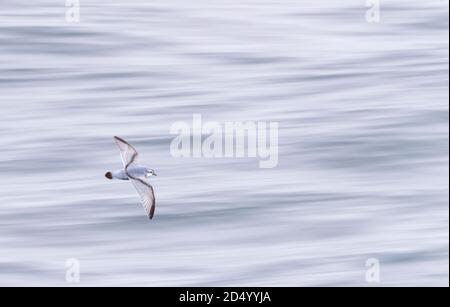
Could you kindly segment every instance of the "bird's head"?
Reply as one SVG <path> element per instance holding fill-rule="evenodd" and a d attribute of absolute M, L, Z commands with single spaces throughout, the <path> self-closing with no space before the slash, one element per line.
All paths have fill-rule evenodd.
<path fill-rule="evenodd" d="M 105 175 L 105 177 L 109 179 L 110 180 L 114 179 L 113 178 L 113 176 L 111 172 L 107 172 Z"/>

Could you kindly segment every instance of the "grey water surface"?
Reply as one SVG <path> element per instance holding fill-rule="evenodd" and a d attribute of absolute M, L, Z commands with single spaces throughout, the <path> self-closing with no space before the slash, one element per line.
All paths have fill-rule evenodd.
<path fill-rule="evenodd" d="M 448 1 L 382 0 L 380 22 L 366 21 L 366 1 L 297 0 L 131 1 L 81 0 L 80 23 L 67 23 L 65 0 L 0 0 L 0 286 L 72 286 L 66 279 L 68 258 L 80 263 L 80 286 L 370 286 L 366 278 L 368 258 L 379 260 L 380 286 L 449 286 L 449 88 Z M 206 122 L 248 121 L 279 122 L 279 164 L 273 169 L 260 169 L 256 158 L 175 158 L 171 153 L 171 125 L 179 120 L 191 123 L 194 114 L 201 114 Z M 122 167 L 112 136 L 121 136 L 138 148 L 142 162 L 157 170 L 158 176 L 150 179 L 156 193 L 157 207 L 154 221 L 148 221 L 130 182 L 108 182 L 104 172 Z"/>

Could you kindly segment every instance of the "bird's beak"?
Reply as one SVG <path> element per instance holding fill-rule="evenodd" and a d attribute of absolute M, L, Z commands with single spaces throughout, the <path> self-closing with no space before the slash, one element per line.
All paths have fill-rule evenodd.
<path fill-rule="evenodd" d="M 153 176 L 157 176 L 157 174 L 155 173 L 153 173 Z"/>

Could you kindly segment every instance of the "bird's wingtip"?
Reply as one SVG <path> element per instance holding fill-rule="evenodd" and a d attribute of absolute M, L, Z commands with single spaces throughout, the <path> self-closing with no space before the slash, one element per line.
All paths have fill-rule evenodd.
<path fill-rule="evenodd" d="M 129 145 L 127 146 L 131 146 L 129 143 L 122 138 L 117 136 L 114 136 L 114 140 L 120 143 L 123 143 Z"/>
<path fill-rule="evenodd" d="M 153 205 L 150 210 L 149 217 L 150 220 L 152 220 L 154 216 L 155 210 L 155 206 Z"/>

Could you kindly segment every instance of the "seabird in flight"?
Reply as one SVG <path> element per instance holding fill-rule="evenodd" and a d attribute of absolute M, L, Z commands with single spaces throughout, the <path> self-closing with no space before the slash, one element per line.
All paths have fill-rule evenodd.
<path fill-rule="evenodd" d="M 139 164 L 138 159 L 138 153 L 134 147 L 124 140 L 116 136 L 114 139 L 119 149 L 124 168 L 113 172 L 110 171 L 105 174 L 105 177 L 111 180 L 115 179 L 122 180 L 130 180 L 137 191 L 149 219 L 153 218 L 155 210 L 155 197 L 153 188 L 145 179 L 152 176 L 156 176 L 155 171 Z"/>

